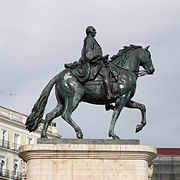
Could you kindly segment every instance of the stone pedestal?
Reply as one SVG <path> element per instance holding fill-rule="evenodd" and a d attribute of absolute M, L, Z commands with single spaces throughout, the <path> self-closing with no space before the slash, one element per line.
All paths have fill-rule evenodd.
<path fill-rule="evenodd" d="M 152 161 L 156 156 L 156 148 L 150 146 L 142 145 L 128 141 L 123 143 L 123 140 L 70 140 L 61 140 L 54 142 L 51 139 L 47 142 L 39 140 L 41 144 L 31 145 L 26 145 L 21 147 L 19 151 L 19 155 L 23 160 L 27 162 L 27 180 L 148 180 L 148 163 Z"/>

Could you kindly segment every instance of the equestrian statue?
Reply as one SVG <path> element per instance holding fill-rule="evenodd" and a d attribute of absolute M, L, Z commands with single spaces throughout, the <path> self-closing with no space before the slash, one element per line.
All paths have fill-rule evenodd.
<path fill-rule="evenodd" d="M 149 46 L 145 48 L 133 45 L 126 46 L 108 60 L 110 55 L 103 56 L 102 50 L 95 38 L 96 32 L 95 28 L 92 26 L 88 26 L 86 30 L 86 35 L 83 46 L 80 59 L 79 60 L 69 64 L 65 64 L 65 69 L 55 76 L 50 81 L 43 90 L 39 98 L 35 104 L 30 115 L 28 117 L 26 121 L 26 128 L 31 132 L 36 130 L 42 120 L 44 112 L 50 92 L 55 85 L 55 91 L 57 102 L 56 107 L 46 115 L 43 127 L 41 134 L 41 138 L 47 138 L 47 129 L 50 124 L 56 117 L 60 116 L 69 124 L 74 128 L 77 138 L 81 139 L 84 137 L 81 129 L 71 117 L 73 111 L 76 109 L 80 102 L 85 102 L 100 105 L 105 105 L 105 110 L 113 110 L 113 112 L 108 135 L 114 139 L 120 139 L 114 132 L 115 125 L 121 111 L 124 107 L 131 108 L 135 108 L 141 111 L 142 118 L 141 123 L 136 126 L 136 132 L 140 132 L 146 124 L 146 112 L 145 105 L 139 103 L 132 100 L 136 89 L 136 82 L 139 77 L 147 74 L 152 75 L 155 70 L 151 59 L 151 55 L 148 50 Z M 144 69 L 140 71 L 140 65 Z"/>

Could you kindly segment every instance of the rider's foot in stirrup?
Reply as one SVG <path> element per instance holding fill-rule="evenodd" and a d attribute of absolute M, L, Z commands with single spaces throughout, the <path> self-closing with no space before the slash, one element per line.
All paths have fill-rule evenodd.
<path fill-rule="evenodd" d="M 108 103 L 108 104 L 105 105 L 105 107 L 106 111 L 113 110 L 114 110 L 114 106 L 113 105 Z"/>

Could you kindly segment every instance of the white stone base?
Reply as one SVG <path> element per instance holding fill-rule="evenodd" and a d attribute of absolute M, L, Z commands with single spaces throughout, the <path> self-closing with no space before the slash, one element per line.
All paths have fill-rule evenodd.
<path fill-rule="evenodd" d="M 27 180 L 148 180 L 148 162 L 152 161 L 156 156 L 156 148 L 150 146 L 138 145 L 129 145 L 107 144 L 37 144 L 35 145 L 26 145 L 21 147 L 19 151 L 19 155 L 23 160 L 27 162 Z"/>

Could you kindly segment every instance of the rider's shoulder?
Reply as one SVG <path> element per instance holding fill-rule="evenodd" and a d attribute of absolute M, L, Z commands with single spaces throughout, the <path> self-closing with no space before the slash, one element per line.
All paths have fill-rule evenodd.
<path fill-rule="evenodd" d="M 85 39 L 86 42 L 94 42 L 95 40 L 91 35 L 87 35 Z"/>

